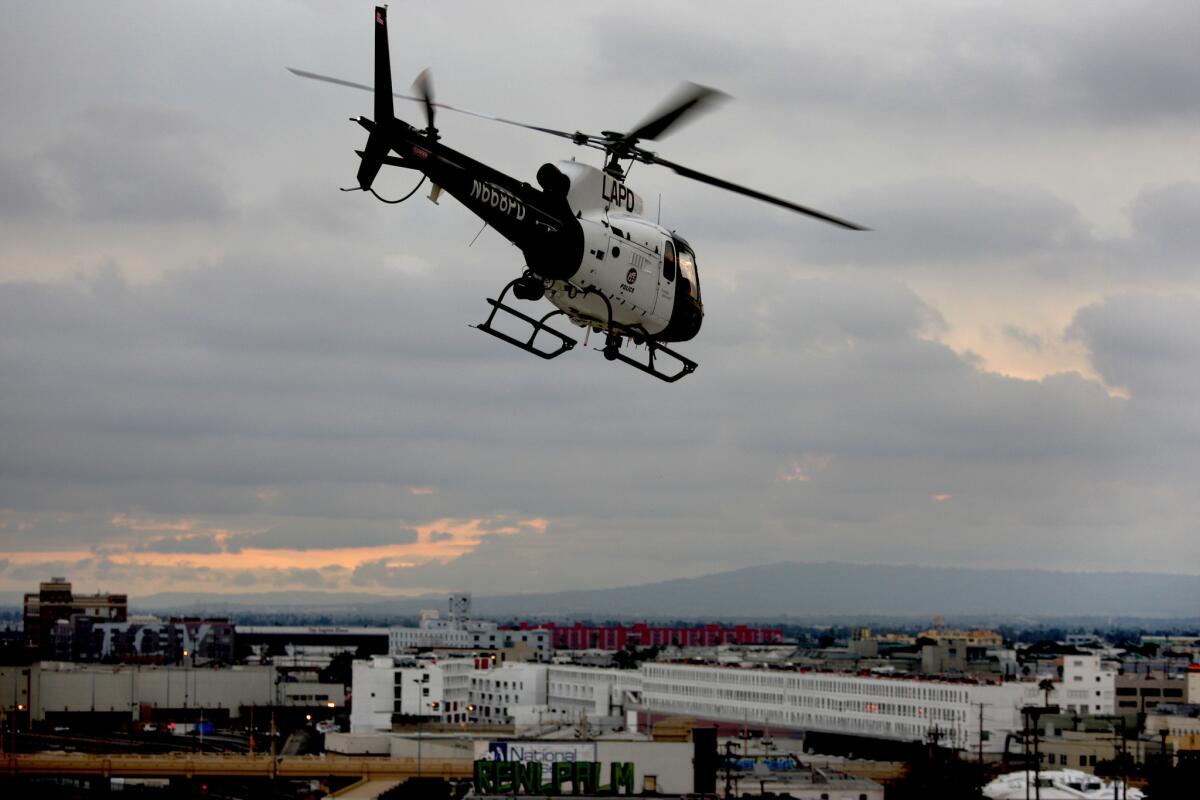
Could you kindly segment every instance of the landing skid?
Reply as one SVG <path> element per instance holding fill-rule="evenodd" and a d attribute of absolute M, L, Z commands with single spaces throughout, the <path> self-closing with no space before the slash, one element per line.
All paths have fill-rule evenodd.
<path fill-rule="evenodd" d="M 508 282 L 497 299 L 487 298 L 492 310 L 485 321 L 473 327 L 544 359 L 555 358 L 573 349 L 578 344 L 576 340 L 546 324 L 552 317 L 566 314 L 557 308 L 537 320 L 504 303 L 505 296 L 511 291 L 520 299 L 532 299 L 521 294 L 527 289 L 514 290 L 515 286 L 526 280 L 527 276 Z M 674 382 L 695 371 L 698 364 L 663 345 L 647 339 L 643 331 L 631 331 L 615 328 L 612 322 L 612 309 L 608 297 L 593 287 L 588 287 L 581 292 L 595 294 L 605 302 L 608 318 L 606 345 L 601 349 L 606 359 L 620 361 L 666 382 Z M 499 311 L 526 324 L 530 332 L 528 338 L 523 340 L 492 326 Z M 637 342 L 646 341 L 647 357 L 644 362 L 625 354 L 621 347 L 623 334 L 633 336 Z M 537 337 L 544 332 L 555 338 L 559 344 L 554 350 L 536 347 Z M 655 360 L 660 354 L 677 363 L 678 369 L 671 372 L 660 370 Z"/>
<path fill-rule="evenodd" d="M 497 299 L 487 298 L 487 302 L 493 307 L 487 319 L 482 324 L 470 326 L 492 335 L 521 349 L 545 359 L 551 359 L 571 350 L 578 344 L 576 340 L 550 327 L 546 324 L 549 319 L 564 312 L 558 310 L 552 311 L 539 319 L 535 319 L 503 303 L 505 296 L 521 278 L 508 282 Z M 501 311 L 523 321 L 530 326 L 531 332 L 527 340 L 519 339 L 492 326 L 495 316 Z M 545 332 L 559 340 L 557 350 L 541 349 L 535 346 L 535 341 L 541 332 Z"/>
<path fill-rule="evenodd" d="M 646 373 L 654 376 L 666 382 L 673 383 L 695 371 L 699 364 L 662 345 L 651 341 L 647 342 L 647 360 L 643 362 L 629 356 L 622 352 L 618 344 L 615 346 L 611 343 L 604 348 L 605 357 L 611 360 L 618 360 Z M 679 364 L 678 370 L 670 373 L 658 369 L 656 363 L 656 354 L 664 354 Z"/>

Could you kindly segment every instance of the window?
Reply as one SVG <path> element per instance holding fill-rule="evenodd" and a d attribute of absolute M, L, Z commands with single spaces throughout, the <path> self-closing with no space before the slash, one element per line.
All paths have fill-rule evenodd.
<path fill-rule="evenodd" d="M 668 281 L 674 281 L 676 274 L 676 256 L 673 244 L 669 241 L 665 243 L 663 266 L 663 272 L 664 278 Z"/>

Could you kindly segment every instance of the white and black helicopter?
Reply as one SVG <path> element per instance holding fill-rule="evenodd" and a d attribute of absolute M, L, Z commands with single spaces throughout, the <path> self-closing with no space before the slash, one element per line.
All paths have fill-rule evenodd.
<path fill-rule="evenodd" d="M 512 121 L 435 102 L 427 70 L 415 82 L 416 97 L 392 92 L 386 7 L 375 8 L 375 87 L 295 69 L 296 75 L 374 92 L 374 120 L 351 118 L 369 133 L 360 161 L 355 190 L 371 191 L 375 177 L 384 164 L 418 171 L 434 185 L 429 198 L 435 202 L 444 190 L 521 250 L 527 262 L 521 276 L 509 282 L 495 299 L 487 298 L 492 309 L 486 320 L 475 327 L 543 358 L 552 359 L 574 348 L 578 341 L 546 324 L 555 316 L 564 315 L 574 324 L 606 335 L 603 353 L 607 360 L 619 360 L 670 383 L 694 371 L 698 364 L 667 347 L 667 343 L 688 341 L 698 334 L 704 316 L 695 252 L 681 236 L 644 217 L 644 200 L 625 184 L 622 161 L 662 165 L 685 177 L 748 196 L 852 230 L 867 230 L 855 224 L 697 171 L 665 159 L 641 147 L 638 142 L 660 138 L 683 118 L 721 96 L 718 91 L 690 83 L 656 112 L 628 132 L 574 133 Z M 543 164 L 535 176 L 540 189 L 505 174 L 442 144 L 434 121 L 438 107 L 550 134 L 606 153 L 603 170 L 573 161 Z M 424 103 L 427 126 L 420 130 L 393 116 L 393 96 Z M 536 318 L 504 303 L 509 291 L 521 301 L 549 300 L 556 309 Z M 499 312 L 529 331 L 524 339 L 493 326 Z M 625 341 L 646 346 L 644 362 L 625 353 Z M 541 333 L 553 338 L 551 347 L 538 347 Z M 659 368 L 662 355 L 675 363 L 669 370 Z"/>

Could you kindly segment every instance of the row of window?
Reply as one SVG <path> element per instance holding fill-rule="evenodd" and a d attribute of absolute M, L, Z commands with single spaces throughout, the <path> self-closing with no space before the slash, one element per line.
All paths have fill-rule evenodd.
<path fill-rule="evenodd" d="M 722 670 L 646 665 L 644 669 L 646 677 L 662 678 L 676 682 L 690 681 L 703 685 L 718 683 L 820 691 L 873 696 L 949 702 L 968 702 L 968 692 L 960 689 L 914 682 L 886 681 L 875 679 L 839 679 L 799 675 L 784 675 L 738 670 Z"/>

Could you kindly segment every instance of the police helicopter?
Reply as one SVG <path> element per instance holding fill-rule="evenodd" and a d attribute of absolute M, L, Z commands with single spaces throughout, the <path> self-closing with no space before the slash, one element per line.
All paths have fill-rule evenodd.
<path fill-rule="evenodd" d="M 414 82 L 415 95 L 393 94 L 385 7 L 375 7 L 375 87 L 289 67 L 298 76 L 374 92 L 374 119 L 350 118 L 369 133 L 357 173 L 357 189 L 377 195 L 371 185 L 384 165 L 414 170 L 423 174 L 415 189 L 395 203 L 412 196 L 427 178 L 433 185 L 429 198 L 436 203 L 442 192 L 448 193 L 521 250 L 526 262 L 522 274 L 505 285 L 496 299 L 487 298 L 492 311 L 476 328 L 548 360 L 575 348 L 578 340 L 547 324 L 560 314 L 587 331 L 605 335 L 603 354 L 671 383 L 696 370 L 697 364 L 667 346 L 695 338 L 703 321 L 703 307 L 695 253 L 683 237 L 646 218 L 644 199 L 626 185 L 622 160 L 664 166 L 685 177 L 760 200 L 851 230 L 867 230 L 854 223 L 693 170 L 641 147 L 639 142 L 659 139 L 688 114 L 696 112 L 723 96 L 711 88 L 688 83 L 660 108 L 628 132 L 602 131 L 599 135 L 556 130 L 457 108 L 435 101 L 428 70 Z M 571 161 L 543 164 L 536 174 L 536 188 L 443 145 L 435 123 L 435 109 L 444 109 L 534 130 L 604 152 L 603 169 Z M 393 96 L 424 104 L 426 126 L 420 129 L 394 117 Z M 509 294 L 521 301 L 549 300 L 555 310 L 533 317 L 505 302 Z M 499 313 L 507 331 L 495 325 Z"/>

